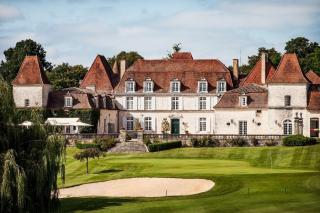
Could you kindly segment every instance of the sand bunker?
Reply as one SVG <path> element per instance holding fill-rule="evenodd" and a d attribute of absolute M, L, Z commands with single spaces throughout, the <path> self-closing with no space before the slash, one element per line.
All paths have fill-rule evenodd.
<path fill-rule="evenodd" d="M 174 196 L 191 195 L 205 192 L 209 190 L 214 187 L 215 183 L 211 180 L 199 179 L 191 179 L 169 178 L 130 178 L 128 179 L 121 179 L 95 183 L 85 184 L 68 188 L 60 189 L 60 198 L 71 197 L 101 196 L 120 197 L 155 197 Z"/>

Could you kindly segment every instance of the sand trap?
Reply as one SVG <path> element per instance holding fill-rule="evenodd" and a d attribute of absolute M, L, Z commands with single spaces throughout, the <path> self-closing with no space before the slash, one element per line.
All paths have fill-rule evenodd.
<path fill-rule="evenodd" d="M 95 183 L 85 184 L 68 188 L 60 189 L 60 198 L 71 197 L 101 196 L 120 197 L 155 197 L 174 196 L 191 195 L 205 192 L 209 190 L 214 187 L 215 183 L 211 180 L 199 179 L 191 179 L 169 178 L 130 178 L 128 179 L 121 179 Z"/>

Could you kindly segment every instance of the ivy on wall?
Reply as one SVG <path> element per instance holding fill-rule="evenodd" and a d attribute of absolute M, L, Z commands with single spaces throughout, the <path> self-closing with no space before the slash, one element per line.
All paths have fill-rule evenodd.
<path fill-rule="evenodd" d="M 32 122 L 38 120 L 43 123 L 45 122 L 48 117 L 79 117 L 82 122 L 87 123 L 93 125 L 92 127 L 84 127 L 81 132 L 86 133 L 92 132 L 96 132 L 97 128 L 98 121 L 100 116 L 100 111 L 97 109 L 75 109 L 67 110 L 59 109 L 61 110 L 40 109 L 16 109 L 17 111 L 17 119 L 20 124 L 24 121 L 30 121 Z"/>

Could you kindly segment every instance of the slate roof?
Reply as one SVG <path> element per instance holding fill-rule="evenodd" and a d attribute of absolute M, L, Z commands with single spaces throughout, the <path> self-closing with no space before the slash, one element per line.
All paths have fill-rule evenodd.
<path fill-rule="evenodd" d="M 223 63 L 216 59 L 193 59 L 191 53 L 180 53 L 175 55 L 173 59 L 148 60 L 142 59 L 137 60 L 132 66 L 127 69 L 118 86 L 116 89 L 116 93 L 125 93 L 125 84 L 126 80 L 133 79 L 136 83 L 136 92 L 139 93 L 143 92 L 143 83 L 145 79 L 150 78 L 154 83 L 154 93 L 165 93 L 170 92 L 170 81 L 177 78 L 181 83 L 181 93 L 195 93 L 198 89 L 198 81 L 205 78 L 208 82 L 208 87 L 209 93 L 215 93 L 216 85 L 218 80 L 222 79 L 226 80 L 228 89 L 233 89 L 233 84 L 230 72 Z"/>
<path fill-rule="evenodd" d="M 228 91 L 223 95 L 217 104 L 214 108 L 239 108 L 243 109 L 248 108 L 266 108 L 268 105 L 268 90 L 265 88 L 256 84 L 248 84 L 248 85 Z M 245 107 L 241 107 L 239 103 L 239 97 L 245 94 L 247 97 L 247 106 Z"/>
<path fill-rule="evenodd" d="M 17 75 L 13 81 L 12 82 L 13 85 L 24 85 L 43 84 L 50 84 L 50 83 L 44 71 L 39 58 L 38 56 L 26 56 L 23 61 L 21 65 Z"/>

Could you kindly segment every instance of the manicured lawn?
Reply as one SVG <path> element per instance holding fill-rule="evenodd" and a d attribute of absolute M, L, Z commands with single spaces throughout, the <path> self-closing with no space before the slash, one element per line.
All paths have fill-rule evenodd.
<path fill-rule="evenodd" d="M 204 178 L 213 180 L 217 185 L 208 192 L 202 194 L 182 197 L 150 198 L 107 198 L 103 197 L 87 198 L 70 198 L 62 199 L 60 212 L 171 212 L 320 212 L 320 145 L 304 147 L 268 147 L 246 148 L 189 148 L 177 149 L 155 153 L 150 153 L 130 155 L 107 155 L 99 159 L 91 160 L 89 164 L 90 175 L 85 175 L 85 162 L 75 161 L 72 156 L 79 150 L 70 147 L 68 151 L 66 173 L 66 186 L 78 185 L 78 184 L 130 177 L 172 177 L 195 178 Z"/>

